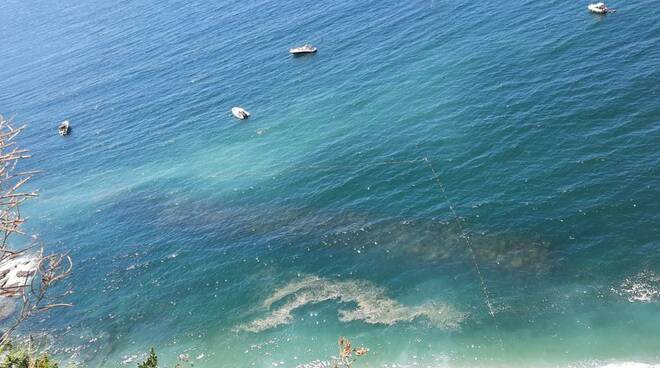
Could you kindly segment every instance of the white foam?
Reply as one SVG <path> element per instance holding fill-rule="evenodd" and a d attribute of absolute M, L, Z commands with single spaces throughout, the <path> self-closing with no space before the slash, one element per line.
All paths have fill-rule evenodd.
<path fill-rule="evenodd" d="M 617 294 L 625 297 L 631 302 L 656 302 L 660 301 L 660 276 L 650 270 L 645 270 L 634 276 L 626 279 L 622 282 L 618 289 L 612 289 L 613 292 Z"/>
<path fill-rule="evenodd" d="M 333 368 L 341 366 L 343 367 L 344 366 L 342 362 L 335 360 L 332 361 L 328 360 L 316 360 L 302 364 L 296 366 L 296 368 Z"/>
<path fill-rule="evenodd" d="M 37 266 L 37 258 L 33 255 L 23 253 L 10 256 L 0 261 L 0 275 L 4 274 L 0 280 L 0 284 L 4 290 L 9 290 L 13 288 L 18 291 L 18 287 L 27 283 L 29 283 L 36 271 Z"/>
<path fill-rule="evenodd" d="M 306 276 L 299 280 L 293 281 L 277 291 L 263 302 L 263 308 L 272 309 L 273 304 L 283 300 L 288 299 L 283 305 L 275 309 L 266 317 L 238 327 L 237 329 L 252 332 L 259 332 L 293 322 L 292 312 L 303 306 L 330 300 L 336 300 L 343 303 L 353 302 L 357 305 L 355 309 L 338 310 L 339 319 L 344 322 L 355 321 L 359 320 L 371 324 L 393 325 L 401 321 L 409 322 L 419 318 L 427 319 L 434 327 L 445 329 L 456 329 L 467 316 L 444 303 L 427 303 L 417 306 L 406 306 L 386 296 L 386 290 L 366 281 L 358 280 L 339 281 L 311 276 Z"/>
<path fill-rule="evenodd" d="M 6 297 L 0 297 L 0 321 L 10 316 L 15 312 L 16 308 L 16 300 Z"/>
<path fill-rule="evenodd" d="M 0 320 L 7 318 L 15 312 L 16 308 L 16 302 L 15 298 L 21 296 L 22 286 L 30 283 L 36 271 L 38 264 L 37 257 L 29 254 L 21 253 L 14 255 L 8 256 L 0 261 L 0 284 L 4 295 L 0 297 Z"/>
<path fill-rule="evenodd" d="M 574 364 L 569 365 L 568 368 L 660 368 L 660 364 L 651 364 L 639 362 L 601 362 L 594 361 L 590 362 L 585 362 Z"/>
<path fill-rule="evenodd" d="M 565 368 L 660 368 L 660 364 L 652 364 L 637 362 L 608 362 L 589 361 L 569 364 Z M 411 361 L 413 362 L 383 363 L 376 365 L 383 368 L 417 368 L 421 367 L 428 368 L 443 368 L 452 367 L 453 365 L 447 362 L 425 362 Z M 531 362 L 524 365 L 496 364 L 497 363 L 475 364 L 471 364 L 470 367 L 497 368 L 525 367 L 536 368 L 556 368 L 564 366 L 550 363 L 535 363 Z M 324 368 L 345 367 L 338 359 L 332 360 L 316 360 L 295 366 L 297 368 Z"/>

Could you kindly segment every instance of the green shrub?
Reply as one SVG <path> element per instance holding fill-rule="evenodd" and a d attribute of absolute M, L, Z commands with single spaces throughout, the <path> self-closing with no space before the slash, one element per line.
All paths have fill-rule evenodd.
<path fill-rule="evenodd" d="M 138 363 L 138 368 L 157 368 L 157 363 L 158 359 L 155 353 L 155 352 L 154 348 L 151 348 L 149 355 L 145 361 L 139 364 Z"/>
<path fill-rule="evenodd" d="M 5 354 L 1 359 L 0 364 L 0 368 L 58 368 L 58 364 L 50 359 L 48 355 L 42 354 L 41 356 L 37 356 L 28 349 L 19 348 L 15 347 L 10 344 L 8 344 L 2 349 Z"/>
<path fill-rule="evenodd" d="M 14 349 L 13 347 L 9 347 L 9 350 L 3 360 L 0 364 L 0 368 L 29 368 L 29 361 L 28 354 L 24 350 Z"/>
<path fill-rule="evenodd" d="M 58 364 L 57 363 L 52 361 L 47 355 L 44 355 L 36 359 L 35 363 L 34 368 L 58 368 Z"/>

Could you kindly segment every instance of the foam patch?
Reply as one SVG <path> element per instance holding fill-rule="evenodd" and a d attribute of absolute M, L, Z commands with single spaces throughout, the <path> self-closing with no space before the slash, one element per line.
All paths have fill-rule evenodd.
<path fill-rule="evenodd" d="M 309 304 L 314 304 L 331 300 L 336 300 L 342 303 L 352 302 L 357 305 L 355 309 L 342 309 L 338 311 L 339 319 L 344 322 L 361 321 L 371 324 L 393 325 L 399 322 L 408 322 L 418 319 L 425 319 L 434 327 L 450 330 L 457 329 L 466 318 L 465 314 L 446 304 L 433 302 L 415 306 L 406 306 L 387 296 L 385 289 L 363 280 L 338 281 L 310 276 L 292 282 L 279 289 L 263 302 L 262 306 L 271 311 L 270 315 L 262 319 L 257 319 L 236 329 L 245 331 L 258 332 L 291 323 L 294 319 L 292 313 L 297 309 Z M 273 309 L 274 304 L 285 300 L 283 305 Z"/>

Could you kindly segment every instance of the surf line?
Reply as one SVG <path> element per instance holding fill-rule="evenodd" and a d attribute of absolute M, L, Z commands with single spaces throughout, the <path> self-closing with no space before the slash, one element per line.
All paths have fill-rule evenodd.
<path fill-rule="evenodd" d="M 441 180 L 439 175 L 428 156 L 426 156 L 421 160 L 426 163 L 432 174 L 432 178 L 436 183 L 439 189 L 448 205 L 460 232 L 460 236 L 464 241 L 465 245 L 469 252 L 476 272 L 478 276 L 482 293 L 484 297 L 485 304 L 492 319 L 496 330 L 501 351 L 504 350 L 503 342 L 499 332 L 499 329 L 495 311 L 489 291 L 483 275 L 479 266 L 476 255 L 469 236 L 466 234 L 462 224 L 460 218 L 446 192 L 445 187 Z"/>

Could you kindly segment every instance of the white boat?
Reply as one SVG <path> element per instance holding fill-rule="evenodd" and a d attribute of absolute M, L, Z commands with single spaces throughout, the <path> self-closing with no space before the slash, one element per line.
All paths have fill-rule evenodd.
<path fill-rule="evenodd" d="M 70 133 L 71 127 L 70 129 L 70 124 L 68 120 L 64 120 L 59 126 L 58 129 L 59 135 L 64 136 L 68 135 Z"/>
<path fill-rule="evenodd" d="M 317 52 L 317 48 L 309 44 L 305 44 L 305 45 L 297 47 L 292 48 L 288 51 L 292 54 L 295 55 L 305 54 L 309 54 Z"/>
<path fill-rule="evenodd" d="M 250 113 L 241 107 L 233 107 L 231 110 L 232 113 L 234 117 L 235 117 L 242 120 L 247 119 L 250 115 Z"/>
<path fill-rule="evenodd" d="M 603 2 L 598 2 L 600 3 L 593 3 L 588 5 L 588 10 L 594 13 L 601 14 L 613 13 L 616 10 L 608 8 Z"/>

